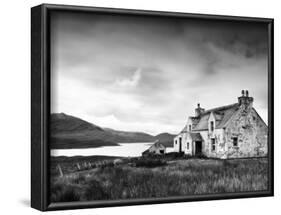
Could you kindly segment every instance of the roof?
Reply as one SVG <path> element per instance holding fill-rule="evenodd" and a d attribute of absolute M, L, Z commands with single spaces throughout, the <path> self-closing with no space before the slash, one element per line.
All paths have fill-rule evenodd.
<path fill-rule="evenodd" d="M 144 151 L 143 150 L 142 154 L 148 154 L 149 153 L 149 149 L 148 149 Z"/>
<path fill-rule="evenodd" d="M 238 103 L 234 103 L 234 104 L 219 107 L 207 110 L 199 116 L 200 119 L 193 129 L 193 131 L 206 130 L 208 129 L 208 121 L 211 113 L 213 113 L 216 120 L 216 128 L 224 128 L 230 120 L 233 115 L 239 110 L 239 105 Z"/>
<path fill-rule="evenodd" d="M 154 146 L 157 148 L 162 147 L 166 148 L 165 147 L 165 146 L 158 141 L 160 140 L 156 140 L 152 146 L 150 146 L 150 148 Z"/>
<path fill-rule="evenodd" d="M 187 125 L 185 125 L 183 129 L 182 129 L 180 133 L 186 133 L 187 131 Z"/>
<path fill-rule="evenodd" d="M 190 132 L 188 133 L 193 141 L 202 141 L 202 137 L 200 133 L 192 133 Z"/>
<path fill-rule="evenodd" d="M 156 140 L 153 145 L 152 145 L 146 150 L 141 153 L 144 154 L 149 153 L 149 150 L 154 147 L 157 148 L 166 148 L 164 145 L 159 142 L 159 140 Z"/>
<path fill-rule="evenodd" d="M 192 120 L 191 121 L 195 124 L 197 124 L 199 122 L 200 118 L 201 117 L 195 117 L 192 116 L 188 118 Z"/>

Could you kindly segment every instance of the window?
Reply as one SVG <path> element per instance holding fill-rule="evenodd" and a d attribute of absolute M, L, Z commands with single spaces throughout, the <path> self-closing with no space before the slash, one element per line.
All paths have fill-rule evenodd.
<path fill-rule="evenodd" d="M 211 121 L 210 124 L 210 129 L 212 133 L 214 130 L 214 121 Z"/>
<path fill-rule="evenodd" d="M 188 141 L 186 146 L 187 150 L 189 150 L 189 143 Z"/>
<path fill-rule="evenodd" d="M 233 142 L 233 146 L 236 147 L 238 146 L 238 138 L 236 137 L 234 137 L 232 138 Z"/>
<path fill-rule="evenodd" d="M 177 145 L 177 140 L 175 140 L 175 145 Z"/>
<path fill-rule="evenodd" d="M 216 138 L 211 138 L 211 145 L 212 151 L 215 151 L 216 150 L 215 139 Z"/>
<path fill-rule="evenodd" d="M 160 150 L 160 154 L 164 154 L 164 150 Z"/>
<path fill-rule="evenodd" d="M 189 125 L 189 131 L 191 131 L 192 127 L 193 126 Z"/>

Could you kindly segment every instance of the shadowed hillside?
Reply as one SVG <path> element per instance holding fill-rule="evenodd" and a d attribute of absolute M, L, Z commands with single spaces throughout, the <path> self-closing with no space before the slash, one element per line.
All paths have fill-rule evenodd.
<path fill-rule="evenodd" d="M 155 139 L 155 137 L 146 133 L 140 132 L 130 132 L 114 130 L 109 128 L 104 128 L 104 130 L 114 137 L 116 141 L 121 143 L 132 142 L 153 142 Z"/>
<path fill-rule="evenodd" d="M 54 114 L 51 114 L 51 148 L 57 149 L 70 148 L 85 148 L 105 146 L 116 146 L 120 143 L 152 142 L 158 140 L 167 146 L 172 146 L 173 139 L 174 135 L 163 133 L 156 136 L 141 132 L 130 132 L 114 130 L 109 128 L 102 128 L 79 118 L 62 113 L 58 113 Z"/>
<path fill-rule="evenodd" d="M 168 133 L 162 133 L 157 135 L 156 134 L 155 139 L 158 139 L 160 143 L 162 143 L 164 146 L 169 147 L 173 147 L 173 138 L 177 135 L 173 135 Z"/>
<path fill-rule="evenodd" d="M 91 131 L 103 131 L 103 129 L 95 125 L 83 120 L 73 116 L 67 115 L 63 113 L 59 113 L 57 114 L 52 114 L 51 117 L 51 132 L 52 134 L 68 132 Z"/>
<path fill-rule="evenodd" d="M 105 138 L 107 133 L 100 127 L 80 119 L 63 113 L 57 114 L 51 114 L 51 148 L 55 149 L 70 148 L 84 148 L 106 146 L 117 146 L 118 144 Z"/>

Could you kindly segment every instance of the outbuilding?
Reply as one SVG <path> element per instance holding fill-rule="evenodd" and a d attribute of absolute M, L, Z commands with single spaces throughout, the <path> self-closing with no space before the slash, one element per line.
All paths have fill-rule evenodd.
<path fill-rule="evenodd" d="M 166 152 L 166 147 L 157 140 L 157 141 L 154 142 L 152 146 L 151 146 L 146 150 L 142 153 L 142 156 L 157 155 L 164 155 Z"/>

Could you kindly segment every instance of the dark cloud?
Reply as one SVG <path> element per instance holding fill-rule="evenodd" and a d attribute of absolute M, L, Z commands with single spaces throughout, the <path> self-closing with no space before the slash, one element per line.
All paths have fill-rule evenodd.
<path fill-rule="evenodd" d="M 85 116 L 102 123 L 103 117 L 109 120 L 105 126 L 110 127 L 110 122 L 115 120 L 117 125 L 124 129 L 138 128 L 152 133 L 162 129 L 171 131 L 184 123 L 186 116 L 193 113 L 193 107 L 198 102 L 204 103 L 205 107 L 210 107 L 234 102 L 241 89 L 249 89 L 255 96 L 256 106 L 265 112 L 267 105 L 267 27 L 261 23 L 237 22 L 210 20 L 148 17 L 138 16 L 72 13 L 53 12 L 51 23 L 52 78 L 56 84 L 53 91 L 57 92 L 55 97 L 53 111 L 71 112 Z M 136 119 L 139 124 L 133 123 Z"/>

